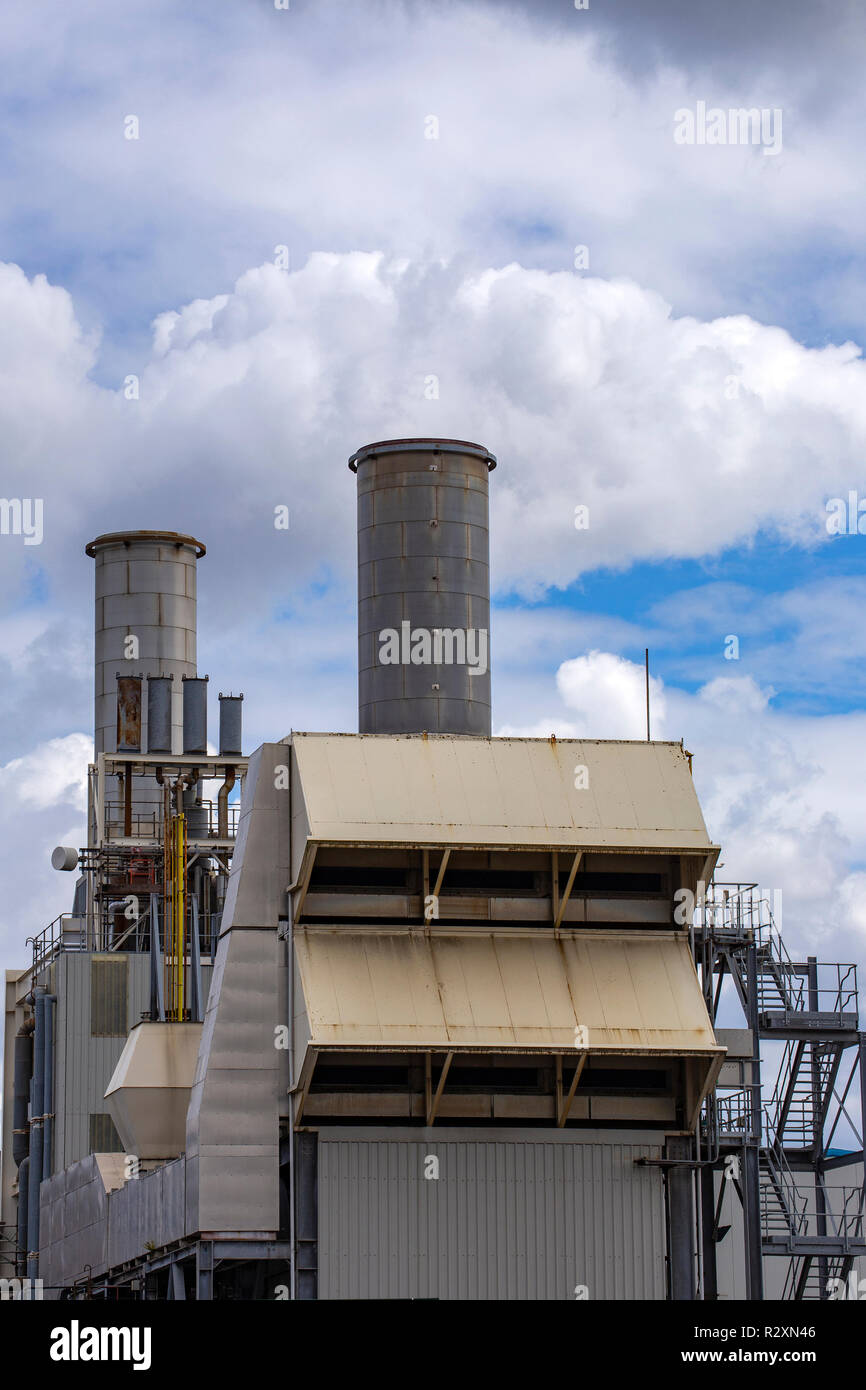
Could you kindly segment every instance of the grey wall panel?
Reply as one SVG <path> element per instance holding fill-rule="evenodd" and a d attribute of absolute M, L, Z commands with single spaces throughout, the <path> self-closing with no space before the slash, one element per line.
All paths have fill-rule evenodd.
<path fill-rule="evenodd" d="M 53 1168 L 55 1172 L 78 1161 L 90 1152 L 90 1115 L 107 1112 L 104 1095 L 125 1043 L 126 1037 L 92 1037 L 90 1003 L 92 954 L 71 952 L 59 957 L 57 979 L 55 1121 Z M 150 956 L 124 953 L 128 972 L 127 998 L 128 1008 L 127 1029 L 132 1027 L 150 1007 Z M 203 995 L 206 1002 L 213 967 L 202 966 Z"/>
<path fill-rule="evenodd" d="M 665 1292 L 663 1195 L 660 1169 L 635 1165 L 638 1156 L 660 1157 L 662 1147 L 653 1135 L 596 1131 L 581 1135 L 534 1131 L 429 1131 L 421 1138 L 418 1131 L 321 1129 L 318 1148 L 319 1290 L 320 1298 L 574 1299 L 576 1286 L 585 1285 L 590 1299 L 663 1299 Z M 439 1179 L 425 1179 L 425 1161 L 434 1155 L 439 1161 Z"/>
<path fill-rule="evenodd" d="M 40 1276 L 49 1286 L 69 1283 L 84 1275 L 86 1266 L 90 1265 L 94 1275 L 105 1268 L 106 1240 L 106 1195 L 95 1159 L 88 1157 L 43 1184 L 40 1193 Z M 46 1232 L 51 1234 L 52 1240 L 47 1239 Z"/>

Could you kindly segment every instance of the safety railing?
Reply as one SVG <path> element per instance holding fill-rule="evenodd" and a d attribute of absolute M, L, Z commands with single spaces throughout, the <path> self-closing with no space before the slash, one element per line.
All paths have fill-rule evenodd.
<path fill-rule="evenodd" d="M 104 836 L 106 841 L 125 839 L 161 842 L 163 831 L 163 818 L 161 806 L 154 804 L 153 808 L 148 810 L 133 806 L 129 820 L 129 835 L 125 815 L 125 804 L 121 801 L 107 801 L 105 808 Z M 219 805 L 211 799 L 205 799 L 198 805 L 187 809 L 188 838 L 194 840 L 219 838 Z M 240 804 L 236 802 L 227 806 L 227 838 L 232 839 L 236 838 Z"/>

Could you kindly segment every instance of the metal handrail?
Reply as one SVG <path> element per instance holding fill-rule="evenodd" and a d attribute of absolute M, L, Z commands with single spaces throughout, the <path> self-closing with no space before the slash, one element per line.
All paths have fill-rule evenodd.
<path fill-rule="evenodd" d="M 131 819 L 132 838 L 160 840 L 162 836 L 162 808 L 154 804 L 153 811 L 144 811 L 133 807 Z M 124 838 L 121 831 L 119 836 L 116 827 L 124 824 L 125 804 L 121 801 L 107 801 L 105 805 L 105 840 Z M 218 838 L 218 805 L 211 799 L 204 799 L 193 809 L 197 812 L 206 812 L 207 822 L 205 837 Z M 236 838 L 240 809 L 240 801 L 228 804 L 228 824 L 229 838 Z"/>

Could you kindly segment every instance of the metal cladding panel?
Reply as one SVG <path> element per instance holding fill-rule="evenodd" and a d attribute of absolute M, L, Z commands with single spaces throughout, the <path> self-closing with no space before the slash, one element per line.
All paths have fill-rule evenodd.
<path fill-rule="evenodd" d="M 435 732 L 489 736 L 491 716 L 489 653 L 489 586 L 488 474 L 492 459 L 482 447 L 449 441 L 413 440 L 388 443 L 361 451 L 352 461 L 358 480 L 358 571 L 359 727 L 369 733 Z M 477 651 L 436 658 L 418 651 L 419 661 L 409 660 L 409 646 L 398 661 L 383 661 L 383 635 L 404 623 L 410 632 L 433 634 L 437 630 L 483 633 L 484 660 Z"/>
<path fill-rule="evenodd" d="M 588 1050 L 704 1056 L 709 1066 L 724 1054 L 713 1033 L 685 934 L 656 931 L 645 933 L 596 931 L 556 937 L 531 931 L 507 936 L 483 932 L 454 934 L 379 930 L 353 933 L 346 928 L 295 928 L 294 941 L 311 1033 L 310 1046 L 359 1046 L 541 1048 L 556 1051 L 574 1051 L 577 1026 L 586 1027 Z"/>
<path fill-rule="evenodd" d="M 41 1245 L 39 1267 L 40 1276 L 48 1285 L 59 1285 L 83 1276 L 88 1264 L 94 1274 L 105 1268 L 106 1248 L 106 1191 L 94 1156 L 89 1156 L 41 1185 L 40 1194 L 40 1229 Z M 50 1244 L 45 1235 L 50 1232 Z"/>
<path fill-rule="evenodd" d="M 125 1045 L 127 1031 L 150 1006 L 150 957 L 146 954 L 123 953 L 128 972 L 127 1005 L 128 1010 L 123 1037 L 93 1037 L 91 1031 L 91 973 L 93 954 L 85 952 L 65 952 L 58 959 L 55 991 L 58 999 L 55 1026 L 55 1117 L 53 1168 L 55 1173 L 89 1154 L 90 1115 L 109 1111 L 104 1095 Z M 213 967 L 206 965 L 202 967 L 203 994 L 206 1000 Z M 108 956 L 110 964 L 117 958 Z"/>
<path fill-rule="evenodd" d="M 661 1169 L 635 1165 L 636 1157 L 661 1157 L 661 1145 L 655 1135 L 593 1132 L 575 1136 L 533 1131 L 428 1130 L 420 1138 L 418 1131 L 322 1129 L 318 1136 L 318 1245 L 320 1298 L 426 1298 L 468 1300 L 572 1300 L 581 1285 L 590 1300 L 664 1299 L 665 1293 L 665 1251 Z M 428 1178 L 431 1157 L 438 1159 L 438 1178 Z"/>
<path fill-rule="evenodd" d="M 321 843 L 631 849 L 716 855 L 702 816 L 686 756 L 680 744 L 612 741 L 310 734 L 292 735 L 309 838 Z M 576 789 L 575 785 L 575 768 L 587 768 L 588 786 Z"/>
<path fill-rule="evenodd" d="M 124 1183 L 123 1187 L 110 1193 L 108 1199 L 107 1265 L 113 1267 L 144 1254 L 145 1245 L 160 1248 L 182 1238 L 185 1233 L 184 1216 L 184 1162 L 182 1158 Z"/>

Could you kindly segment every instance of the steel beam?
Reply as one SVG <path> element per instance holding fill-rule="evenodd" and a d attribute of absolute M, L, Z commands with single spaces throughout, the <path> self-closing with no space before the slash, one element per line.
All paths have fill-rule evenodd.
<path fill-rule="evenodd" d="M 666 1142 L 665 1155 L 672 1165 L 666 1170 L 668 1245 L 669 1296 L 672 1301 L 690 1301 L 695 1299 L 695 1275 L 693 1242 L 694 1220 L 692 1170 L 690 1164 L 692 1156 L 692 1141 L 684 1137 L 669 1137 Z"/>
<path fill-rule="evenodd" d="M 196 1288 L 198 1301 L 213 1301 L 214 1254 L 212 1241 L 200 1241 L 196 1246 L 195 1254 L 196 1262 Z"/>

